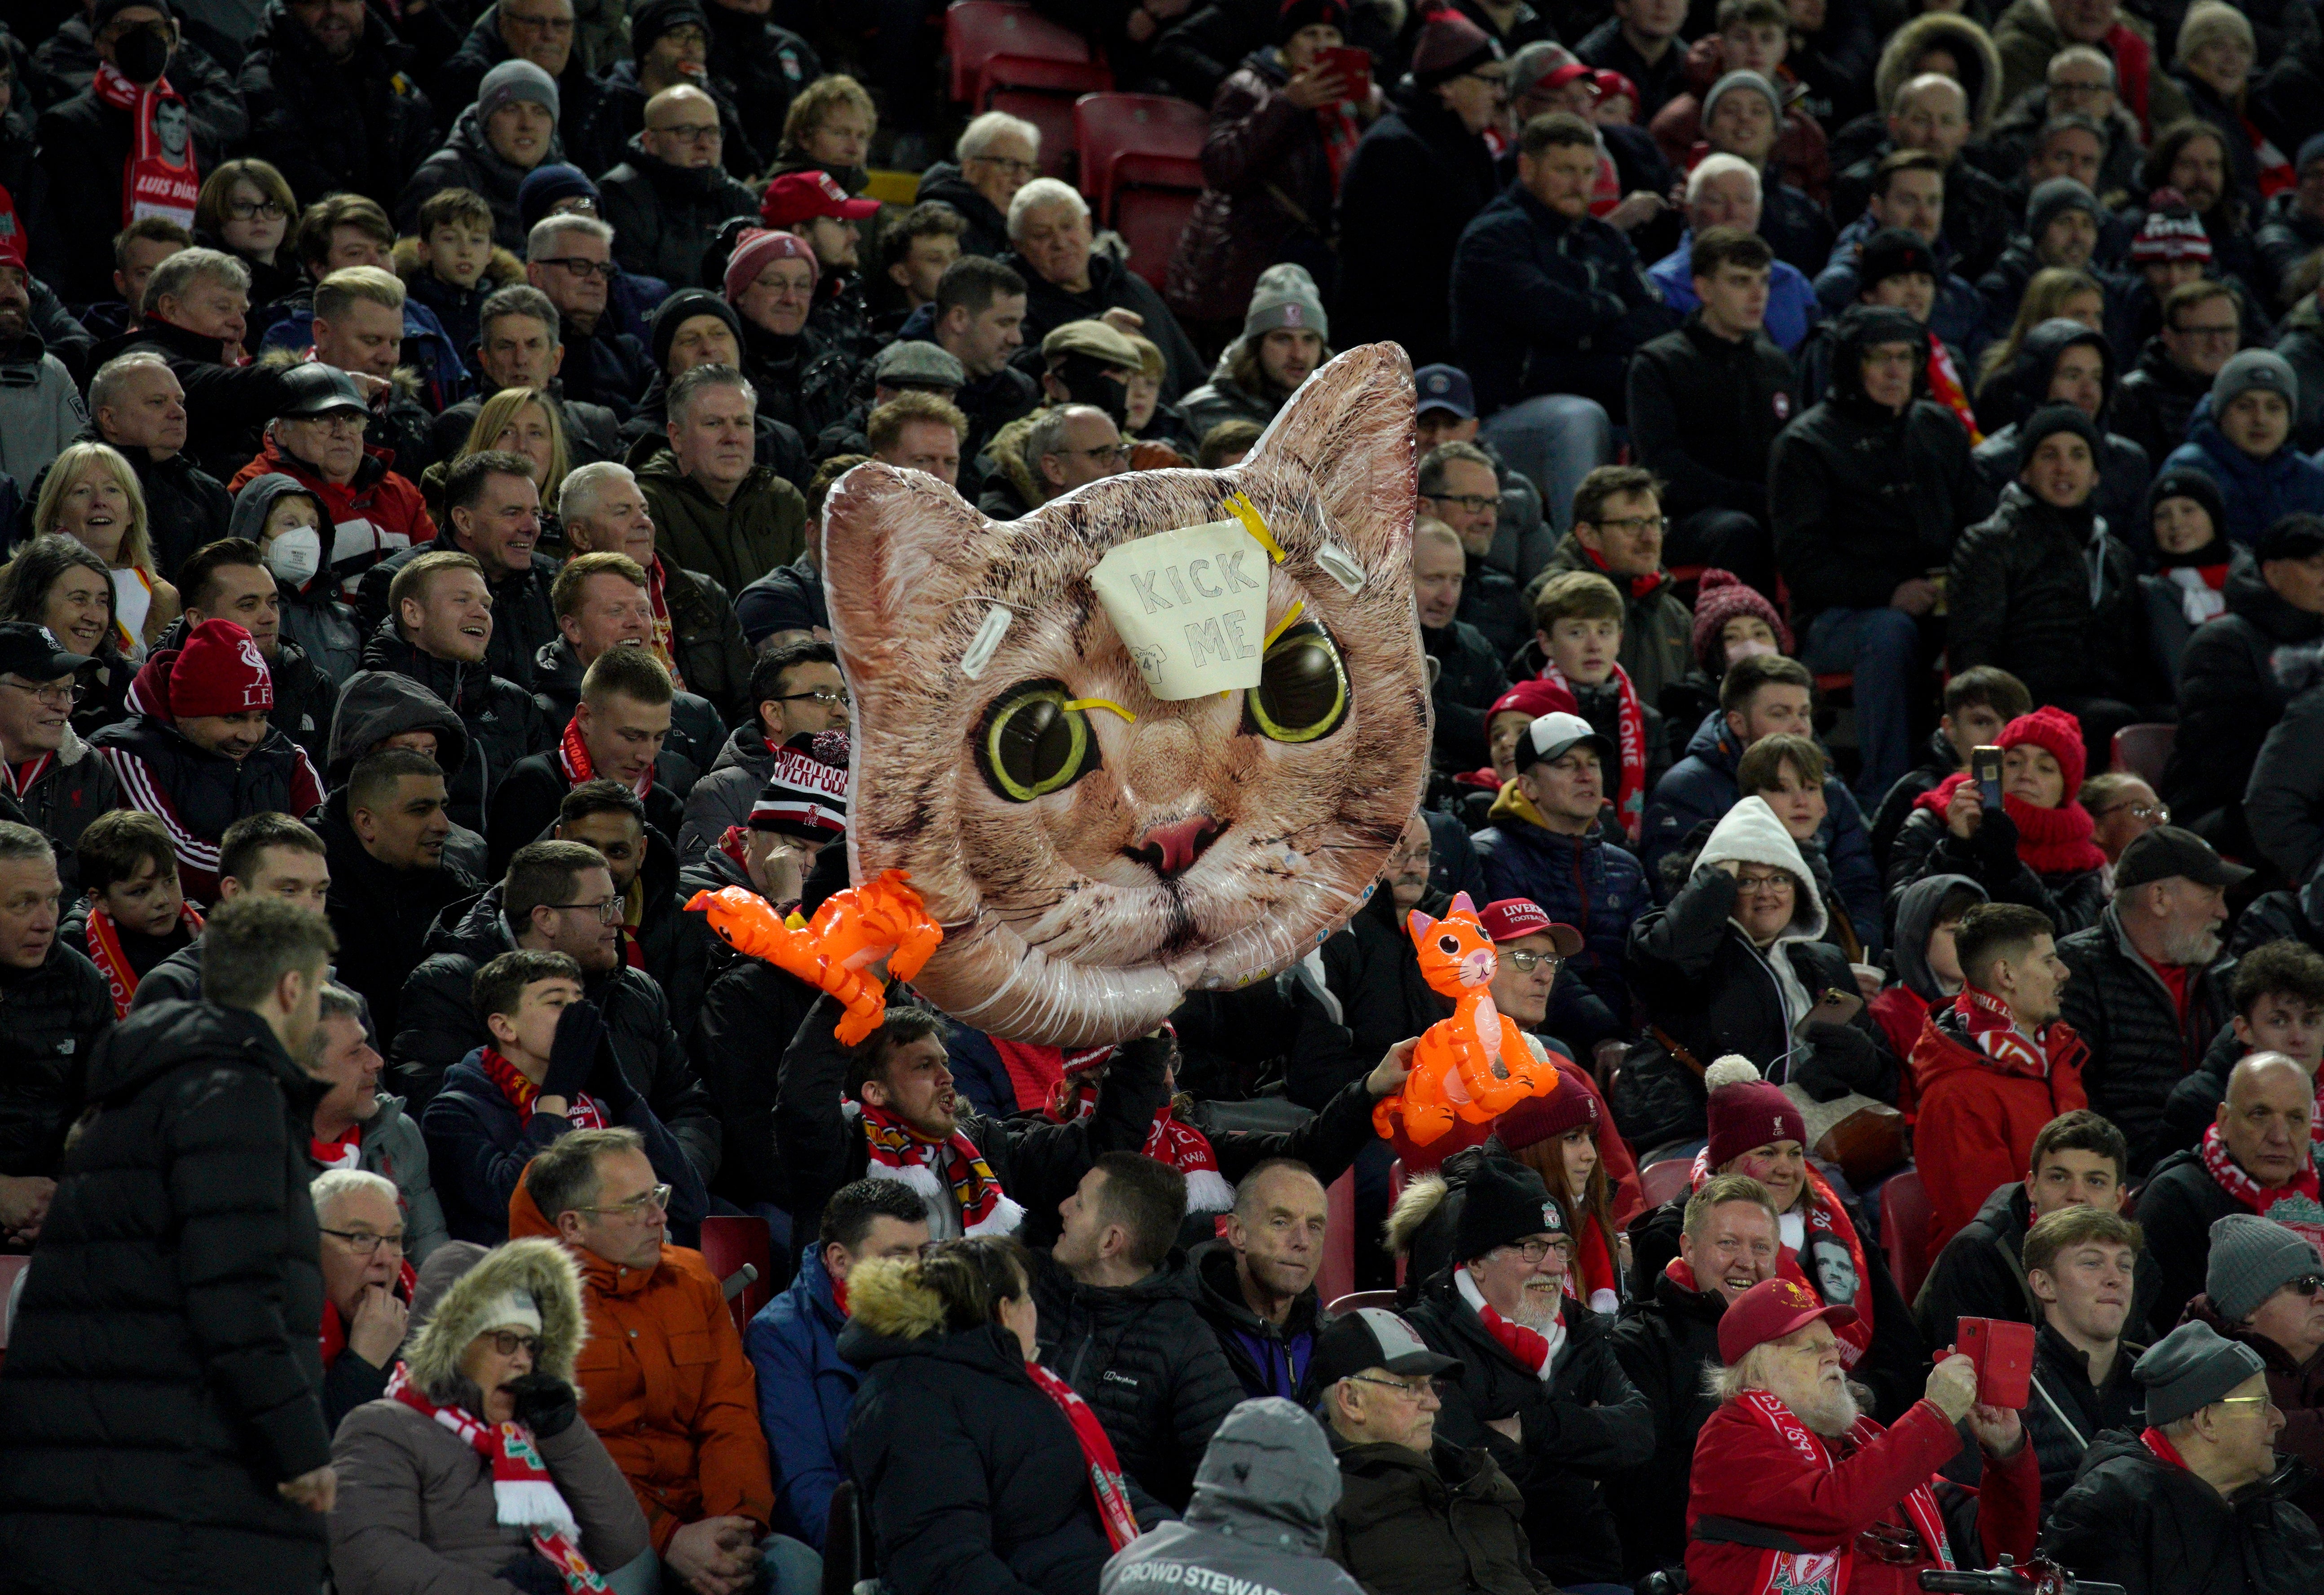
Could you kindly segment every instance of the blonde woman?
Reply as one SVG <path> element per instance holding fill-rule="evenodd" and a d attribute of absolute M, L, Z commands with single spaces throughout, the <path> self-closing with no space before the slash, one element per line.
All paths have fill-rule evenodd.
<path fill-rule="evenodd" d="M 540 496 L 543 552 L 562 552 L 563 534 L 553 508 L 571 463 L 560 413 L 538 388 L 503 388 L 484 401 L 464 441 L 451 456 L 428 467 L 420 479 L 423 498 L 438 526 L 445 524 L 444 492 L 449 471 L 458 460 L 482 451 L 504 450 L 519 454 L 534 463 L 533 479 Z"/>
<path fill-rule="evenodd" d="M 153 565 L 146 502 L 135 473 L 123 455 L 101 442 L 71 444 L 58 455 L 44 479 L 34 510 L 34 530 L 37 534 L 58 533 L 75 539 L 108 567 L 114 587 L 114 642 L 132 662 L 142 659 L 147 647 L 179 617 L 181 607 L 177 589 L 160 576 Z"/>

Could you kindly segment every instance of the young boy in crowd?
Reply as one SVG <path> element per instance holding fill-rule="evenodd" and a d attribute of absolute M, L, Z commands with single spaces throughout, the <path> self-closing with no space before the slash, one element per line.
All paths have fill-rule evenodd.
<path fill-rule="evenodd" d="M 2202 1064 L 2174 1085 L 2164 1106 L 2165 1150 L 2194 1147 L 2215 1120 L 2230 1074 L 2237 1061 L 2256 1051 L 2280 1052 L 2298 1062 L 2314 1081 L 2324 1060 L 2324 955 L 2300 941 L 2285 939 L 2257 945 L 2236 961 L 2230 994 L 2235 1015 L 2211 1043 Z"/>
<path fill-rule="evenodd" d="M 1940 724 L 1931 736 L 1921 760 L 1893 785 L 1876 811 L 1871 828 L 1871 844 L 1876 860 L 1885 872 L 1890 848 L 1916 800 L 1954 773 L 1966 768 L 1971 750 L 1981 745 L 1993 745 L 2007 723 L 2030 712 L 2032 705 L 2029 690 L 2014 676 L 1998 667 L 1978 666 L 1951 675 L 1945 684 Z"/>
<path fill-rule="evenodd" d="M 1829 913 L 1824 940 L 1840 948 L 1853 963 L 1864 962 L 1864 942 L 1854 923 L 1857 914 L 1873 909 L 1878 900 L 1871 880 L 1853 880 L 1854 895 L 1838 889 L 1820 839 L 1830 810 L 1824 785 L 1831 771 L 1821 747 L 1810 736 L 1779 733 L 1760 738 L 1746 750 L 1736 766 L 1739 798 L 1759 797 L 1766 801 L 1795 844 L 1815 880 L 1816 889 Z"/>
<path fill-rule="evenodd" d="M 1895 977 L 1869 1001 L 1870 1012 L 1901 1057 L 1909 1057 L 1931 1008 L 1957 997 L 1965 983 L 1954 938 L 1969 909 L 1989 899 L 1983 888 L 1965 875 L 1935 875 L 1915 882 L 1900 896 L 1893 943 Z M 1910 1069 L 1901 1072 L 1898 1106 L 1911 1123 L 1916 1117 L 1915 1080 Z"/>
<path fill-rule="evenodd" d="M 1617 751 L 1606 774 L 1620 841 L 1636 845 L 1646 797 L 1670 763 L 1660 711 L 1646 704 L 1619 662 L 1625 617 L 1623 596 L 1609 579 L 1592 571 L 1569 571 L 1552 576 L 1543 585 L 1534 604 L 1535 640 L 1517 656 L 1517 673 L 1564 686 L 1572 695 L 1583 717 Z"/>
<path fill-rule="evenodd" d="M 471 190 L 454 187 L 438 191 L 420 205 L 416 236 L 409 244 L 417 268 L 401 271 L 408 293 L 433 311 L 464 361 L 471 364 L 480 333 L 479 314 L 483 301 L 499 288 L 524 279 L 512 257 L 495 272 L 493 214 L 487 201 Z"/>
<path fill-rule="evenodd" d="M 2139 1433 L 2144 1426 L 2144 1391 L 2130 1374 L 2144 1346 L 2125 1337 L 2127 1324 L 2144 1341 L 2144 1320 L 2132 1320 L 2133 1287 L 2144 1239 L 2138 1225 L 2118 1213 L 2077 1205 L 2046 1214 L 2034 1224 L 2024 1241 L 2023 1258 L 2028 1291 L 2039 1305 L 2033 1378 L 2034 1396 L 2023 1411 L 2024 1426 L 2041 1466 L 2043 1512 L 2073 1480 L 2090 1442 L 2107 1429 Z"/>
<path fill-rule="evenodd" d="M 189 945 L 199 933 L 202 919 L 185 903 L 171 840 L 161 818 L 139 810 L 115 809 L 93 820 L 76 841 L 79 880 L 87 895 L 81 906 L 80 948 L 108 981 L 116 1019 L 125 1017 L 140 979 L 160 962 Z M 63 930 L 69 940 L 74 929 L 69 913 Z"/>
<path fill-rule="evenodd" d="M 2218 484 L 2225 502 L 2227 536 L 2247 548 L 2281 518 L 2296 512 L 2324 513 L 2324 468 L 2299 453 L 2292 442 L 2292 423 L 2300 404 L 2298 379 L 2287 361 L 2271 349 L 2246 349 L 2228 360 L 2213 381 L 2206 411 L 2199 405 L 2185 442 L 2163 463 L 2163 471 L 2184 467 L 2200 470 Z"/>

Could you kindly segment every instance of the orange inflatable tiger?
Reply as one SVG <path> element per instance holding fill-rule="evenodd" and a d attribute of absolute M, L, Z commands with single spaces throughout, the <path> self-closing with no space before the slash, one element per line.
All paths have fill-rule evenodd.
<path fill-rule="evenodd" d="M 1486 1124 L 1526 1097 L 1549 1094 L 1560 1088 L 1555 1068 L 1537 1059 L 1517 1024 L 1499 1012 L 1489 991 L 1499 957 L 1467 894 L 1461 893 L 1442 920 L 1414 910 L 1407 920 L 1424 976 L 1433 990 L 1457 1001 L 1455 1015 L 1431 1026 L 1418 1040 L 1408 1078 L 1400 1091 L 1379 1102 L 1374 1111 L 1375 1128 L 1383 1139 L 1391 1139 L 1399 1116 L 1409 1141 L 1425 1147 L 1450 1131 L 1456 1116 L 1473 1123 Z"/>

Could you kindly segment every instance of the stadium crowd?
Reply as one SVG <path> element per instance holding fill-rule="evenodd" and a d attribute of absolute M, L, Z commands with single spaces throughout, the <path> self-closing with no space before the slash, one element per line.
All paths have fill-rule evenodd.
<path fill-rule="evenodd" d="M 2290 1595 L 2324 1586 L 2324 22 L 2317 0 L 961 0 L 1074 44 L 1116 88 L 1208 110 L 1183 226 L 1116 229 L 1111 172 L 1076 171 L 1065 91 L 962 104 L 938 0 L 15 0 L 0 32 L 0 1591 L 1109 1595 L 1148 1586 L 1405 1595 L 1882 1595 L 2009 1555 L 2144 1595 Z M 899 982 L 872 1035 L 843 1046 L 834 998 L 724 944 L 686 902 L 729 888 L 808 915 L 846 884 L 851 709 L 819 558 L 832 484 L 866 459 L 929 475 L 999 522 L 1125 471 L 1232 466 L 1334 351 L 1383 340 L 1415 368 L 1411 584 L 1433 711 L 1427 788 L 1365 905 L 1299 964 L 1116 1046 L 1037 1046 L 946 1019 Z M 1467 905 L 1499 955 L 1489 991 L 1558 1087 L 1425 1146 L 1373 1124 L 1450 1003 L 1425 982 L 1405 918 Z M 741 1226 L 771 1277 L 721 1276 L 702 1248 Z"/>

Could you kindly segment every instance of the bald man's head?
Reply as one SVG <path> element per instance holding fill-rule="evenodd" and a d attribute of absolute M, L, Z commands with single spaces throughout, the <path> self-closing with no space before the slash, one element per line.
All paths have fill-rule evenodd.
<path fill-rule="evenodd" d="M 2315 1109 L 2315 1084 L 2301 1065 L 2282 1053 L 2264 1052 L 2248 1055 L 2233 1068 L 2216 1120 L 2231 1159 L 2266 1188 L 2285 1185 L 2306 1166 L 2310 1157 L 2310 1127 Z"/>
<path fill-rule="evenodd" d="M 715 165 L 723 159 L 723 138 L 718 106 L 703 89 L 681 83 L 660 90 L 647 100 L 640 140 L 647 153 L 674 168 L 697 169 Z"/>

